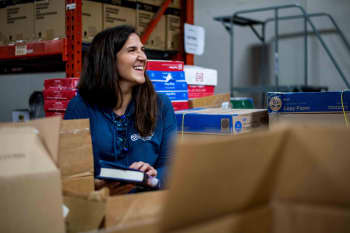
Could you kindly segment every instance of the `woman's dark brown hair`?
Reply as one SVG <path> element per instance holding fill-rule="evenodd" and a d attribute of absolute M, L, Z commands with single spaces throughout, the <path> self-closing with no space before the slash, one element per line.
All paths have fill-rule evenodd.
<path fill-rule="evenodd" d="M 94 38 L 89 49 L 85 62 L 83 72 L 78 87 L 79 93 L 88 104 L 102 108 L 118 108 L 122 106 L 123 99 L 119 82 L 120 77 L 117 71 L 117 54 L 125 44 L 131 34 L 136 32 L 133 27 L 124 25 L 107 29 L 97 34 Z M 133 98 L 135 101 L 135 127 L 141 136 L 150 136 L 154 130 L 156 125 L 157 105 L 157 96 L 149 77 L 145 74 L 145 83 L 135 86 L 133 90 Z"/>

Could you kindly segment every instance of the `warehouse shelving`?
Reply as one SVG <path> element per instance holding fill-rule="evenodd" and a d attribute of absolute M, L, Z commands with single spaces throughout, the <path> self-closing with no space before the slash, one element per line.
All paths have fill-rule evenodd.
<path fill-rule="evenodd" d="M 230 35 L 230 84 L 231 96 L 233 96 L 234 91 L 262 92 L 271 91 L 304 91 L 327 90 L 329 87 L 321 86 L 311 86 L 308 82 L 308 32 L 307 30 L 309 25 L 322 46 L 344 82 L 347 88 L 350 88 L 350 84 L 337 62 L 332 53 L 324 41 L 316 27 L 310 19 L 314 17 L 326 17 L 330 20 L 336 31 L 343 41 L 350 53 L 350 45 L 343 33 L 338 26 L 332 16 L 326 13 L 320 13 L 308 14 L 303 7 L 297 4 L 288 4 L 286 5 L 281 5 L 269 7 L 244 10 L 241 10 L 233 13 L 232 15 L 215 17 L 214 20 L 221 22 Z M 274 40 L 274 66 L 275 86 L 262 86 L 244 87 L 234 86 L 234 25 L 245 27 L 249 27 L 261 42 L 264 44 L 266 43 L 266 27 L 269 22 L 274 22 L 275 39 Z M 280 75 L 279 64 L 279 21 L 285 20 L 300 19 L 298 18 L 304 19 L 304 85 L 299 85 L 281 86 L 279 82 Z M 263 20 L 257 20 L 243 16 L 251 13 L 262 12 L 267 12 L 271 10 L 274 14 L 274 17 Z M 296 9 L 300 11 L 301 15 L 293 15 L 280 17 L 279 12 L 285 9 Z M 260 26 L 261 32 L 256 29 Z"/>
<path fill-rule="evenodd" d="M 79 77 L 82 69 L 82 54 L 88 49 L 89 43 L 83 43 L 81 34 L 82 28 L 82 0 L 65 0 L 66 4 L 66 38 L 56 40 L 27 42 L 22 42 L 11 45 L 4 46 L 0 46 L 0 72 L 5 73 L 19 70 L 24 71 L 41 71 L 55 67 L 66 71 L 66 77 Z M 146 50 L 147 55 L 151 58 L 166 59 L 173 59 L 182 60 L 187 64 L 193 64 L 193 55 L 189 54 L 185 54 L 183 43 L 180 43 L 180 48 L 178 52 L 170 51 L 166 51 Z M 169 4 L 171 0 L 165 0 L 153 19 L 145 30 L 145 32 L 141 37 L 144 44 L 148 37 L 153 30 L 162 15 Z M 181 25 L 186 22 L 193 25 L 193 0 L 181 0 L 182 8 L 186 10 L 181 11 Z M 179 38 L 183 38 L 183 28 L 181 28 L 182 36 Z"/>

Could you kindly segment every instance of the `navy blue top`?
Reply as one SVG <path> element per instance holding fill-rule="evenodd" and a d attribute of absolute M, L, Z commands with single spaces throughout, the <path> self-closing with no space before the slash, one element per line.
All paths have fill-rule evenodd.
<path fill-rule="evenodd" d="M 166 95 L 158 94 L 158 112 L 156 126 L 155 130 L 151 136 L 145 137 L 140 136 L 135 127 L 135 105 L 134 100 L 130 102 L 124 115 L 122 116 L 117 116 L 112 109 L 104 109 L 87 104 L 80 95 L 75 96 L 69 103 L 65 114 L 64 119 L 73 119 L 90 118 L 90 128 L 93 147 L 95 175 L 99 173 L 100 169 L 99 161 L 103 160 L 113 162 L 120 165 L 129 167 L 134 162 L 142 161 L 148 163 L 158 171 L 157 178 L 161 180 L 160 185 L 163 188 L 166 177 L 167 167 L 167 163 L 171 155 L 171 148 L 174 143 L 176 130 L 176 120 L 173 108 L 170 101 Z"/>

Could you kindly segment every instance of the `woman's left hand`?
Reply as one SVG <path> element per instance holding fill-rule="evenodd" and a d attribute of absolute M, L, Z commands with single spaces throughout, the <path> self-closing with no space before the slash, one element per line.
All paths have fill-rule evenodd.
<path fill-rule="evenodd" d="M 150 165 L 150 164 L 140 161 L 139 162 L 135 162 L 130 165 L 130 169 L 131 168 L 138 170 L 139 170 L 146 173 L 147 175 L 155 177 L 157 174 L 157 170 Z"/>

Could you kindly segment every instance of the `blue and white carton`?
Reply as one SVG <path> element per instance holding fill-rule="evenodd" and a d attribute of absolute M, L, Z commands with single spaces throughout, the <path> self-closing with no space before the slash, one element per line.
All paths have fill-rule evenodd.
<path fill-rule="evenodd" d="M 175 112 L 177 123 L 177 128 L 178 132 L 202 133 L 223 134 L 239 134 L 248 132 L 256 128 L 268 126 L 268 113 L 266 109 L 233 109 L 211 108 L 206 108 L 204 109 L 198 109 L 179 111 Z"/>
<path fill-rule="evenodd" d="M 343 112 L 343 106 L 345 111 L 350 111 L 350 91 L 336 91 L 332 92 L 267 92 L 267 106 L 270 113 L 276 112 L 283 113 L 326 113 Z"/>

